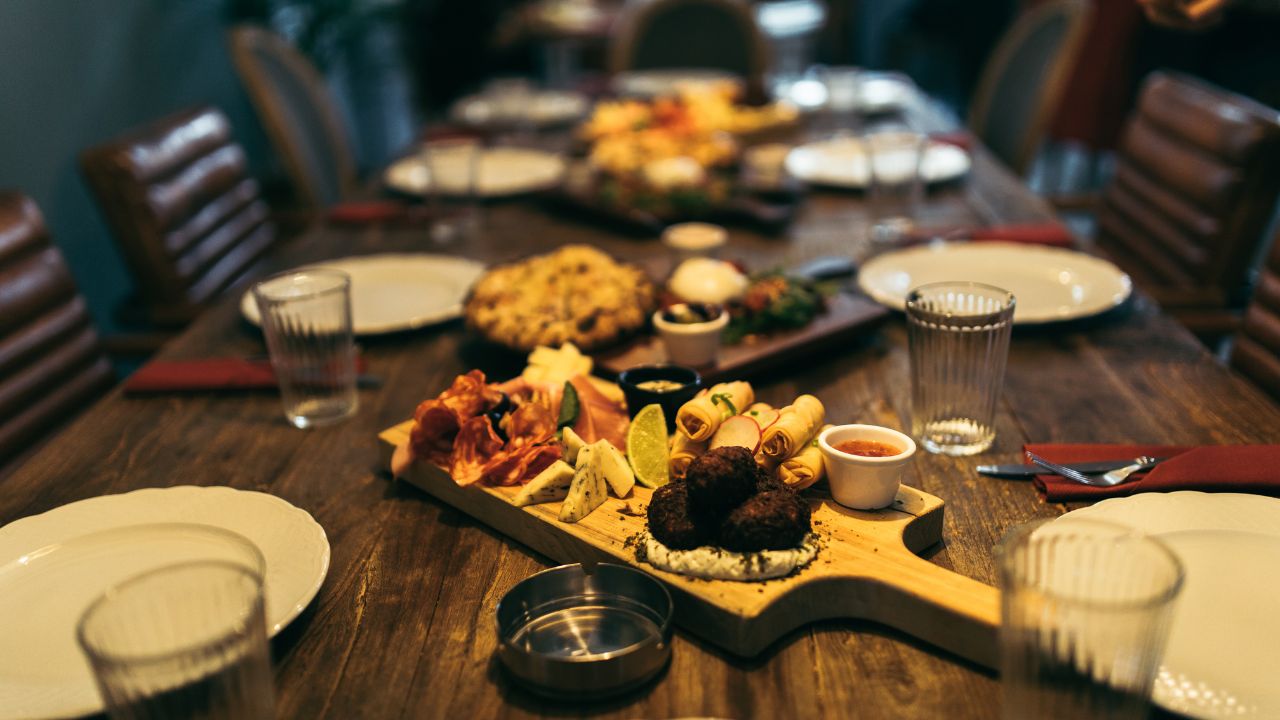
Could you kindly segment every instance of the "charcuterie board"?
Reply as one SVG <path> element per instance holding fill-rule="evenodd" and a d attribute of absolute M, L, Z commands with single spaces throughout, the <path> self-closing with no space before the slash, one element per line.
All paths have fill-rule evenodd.
<path fill-rule="evenodd" d="M 662 571 L 635 559 L 635 539 L 646 527 L 645 511 L 651 491 L 637 485 L 627 499 L 611 498 L 580 522 L 571 524 L 558 521 L 559 502 L 520 507 L 510 503 L 519 487 L 459 486 L 441 469 L 418 461 L 402 479 L 557 562 L 605 561 L 627 563 L 649 572 L 667 583 L 676 601 L 676 622 L 690 633 L 740 656 L 755 656 L 789 631 L 815 621 L 834 618 L 866 619 L 888 625 L 988 667 L 995 667 L 999 608 L 998 590 L 935 565 L 915 554 L 941 542 L 944 502 L 939 498 L 903 485 L 890 509 L 868 512 L 847 509 L 819 492 L 807 491 L 822 548 L 814 562 L 787 577 L 763 582 L 741 582 L 697 579 Z M 412 420 L 380 433 L 383 467 L 389 467 L 393 449 L 407 440 Z"/>

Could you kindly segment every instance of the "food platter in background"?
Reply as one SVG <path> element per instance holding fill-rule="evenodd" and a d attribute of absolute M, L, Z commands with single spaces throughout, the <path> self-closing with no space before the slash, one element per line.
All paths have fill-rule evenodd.
<path fill-rule="evenodd" d="M 1280 499 L 1246 494 L 1181 491 L 1169 493 L 1145 493 L 1110 499 L 1068 513 L 1053 522 L 1068 522 L 1074 518 L 1102 520 L 1137 528 L 1164 541 L 1183 563 L 1186 574 L 1184 589 L 1176 602 L 1170 637 L 1153 690 L 1153 702 L 1169 711 L 1202 720 L 1226 718 L 1272 718 L 1280 716 L 1280 687 L 1274 682 L 1273 663 L 1276 639 L 1280 639 L 1280 618 L 1269 600 L 1280 594 L 1280 580 L 1269 570 L 1280 566 Z"/>
<path fill-rule="evenodd" d="M 489 198 L 505 197 L 548 189 L 559 184 L 566 167 L 564 160 L 558 155 L 540 150 L 514 147 L 487 148 L 481 153 L 476 191 L 479 196 Z M 392 190 L 409 195 L 426 196 L 431 190 L 432 179 L 428 160 L 421 154 L 413 154 L 400 159 L 387 168 L 383 177 L 385 185 Z M 460 151 L 456 158 L 446 157 L 442 164 L 441 190 L 444 194 L 457 195 L 466 192 L 467 164 L 470 160 L 467 153 Z"/>
<path fill-rule="evenodd" d="M 353 328 L 357 335 L 375 335 L 414 329 L 456 318 L 461 314 L 463 301 L 471 285 L 484 272 L 484 265 L 460 257 L 426 254 L 380 254 L 337 259 L 304 267 L 320 267 L 342 271 L 351 277 Z M 243 318 L 255 325 L 261 324 L 258 309 L 250 290 L 242 296 L 240 307 Z"/>
<path fill-rule="evenodd" d="M 828 187 L 851 189 L 866 188 L 870 181 L 870 170 L 863 143 L 857 137 L 837 137 L 800 146 L 792 150 L 785 160 L 786 171 L 792 176 L 807 183 Z M 968 173 L 971 165 L 969 155 L 962 149 L 954 145 L 935 141 L 928 144 L 921 162 L 922 178 L 928 183 L 937 183 L 958 179 Z"/>
<path fill-rule="evenodd" d="M 705 69 L 684 68 L 680 69 L 642 70 L 622 72 L 615 75 L 611 82 L 611 88 L 618 96 L 650 99 L 661 96 L 674 94 L 682 88 L 699 88 L 710 87 L 724 83 L 730 83 L 740 90 L 744 86 L 740 76 L 724 71 Z"/>
<path fill-rule="evenodd" d="M 872 298 L 886 306 L 901 310 L 911 289 L 929 283 L 948 281 L 972 281 L 995 286 L 1012 292 L 1016 300 L 1014 324 L 1036 324 L 1079 319 L 1099 314 L 1119 306 L 1131 295 L 1131 279 L 1112 263 L 1086 254 L 1064 249 L 1013 243 L 975 242 L 971 243 L 943 243 L 913 247 L 876 256 L 862 267 L 858 279 L 861 289 Z"/>

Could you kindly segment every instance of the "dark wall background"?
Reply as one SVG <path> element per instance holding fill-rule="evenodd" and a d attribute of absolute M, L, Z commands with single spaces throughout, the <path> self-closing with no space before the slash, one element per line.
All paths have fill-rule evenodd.
<path fill-rule="evenodd" d="M 101 329 L 113 329 L 112 312 L 131 286 L 124 265 L 78 171 L 77 152 L 152 119 L 196 103 L 212 103 L 226 112 L 258 175 L 270 174 L 271 154 L 226 53 L 223 36 L 227 19 L 226 0 L 116 0 L 88 2 L 81 0 L 5 0 L 0 3 L 0 187 L 18 189 L 34 197 L 44 212 L 55 241 L 62 249 Z"/>

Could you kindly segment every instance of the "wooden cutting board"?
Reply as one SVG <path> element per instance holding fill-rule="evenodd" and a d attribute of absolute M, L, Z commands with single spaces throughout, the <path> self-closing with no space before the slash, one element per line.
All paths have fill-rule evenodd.
<path fill-rule="evenodd" d="M 864 296 L 841 292 L 829 298 L 827 310 L 803 328 L 747 340 L 737 345 L 722 347 L 715 365 L 697 368 L 704 382 L 708 384 L 725 379 L 742 379 L 776 367 L 783 366 L 803 356 L 841 348 L 854 337 L 872 329 L 890 315 L 889 309 Z M 646 334 L 627 344 L 615 349 L 593 354 L 599 373 L 615 375 L 633 366 L 668 362 L 662 340 L 654 334 Z"/>
<path fill-rule="evenodd" d="M 998 590 L 947 570 L 915 555 L 942 540 L 943 500 L 903 485 L 890 509 L 871 512 L 855 511 L 836 504 L 829 496 L 808 491 L 815 529 L 824 544 L 816 560 L 793 576 L 762 582 L 741 582 L 697 579 L 667 572 L 637 561 L 630 540 L 646 528 L 645 509 L 652 491 L 636 485 L 629 499 L 611 498 L 581 521 L 572 525 L 558 521 L 560 502 L 518 508 L 510 503 L 519 488 L 460 487 L 440 468 L 417 462 L 404 480 L 561 564 L 584 561 L 617 562 L 637 567 L 665 581 L 676 602 L 676 623 L 692 634 L 740 656 L 755 656 L 793 629 L 818 620 L 834 618 L 866 619 L 890 626 L 993 669 L 997 662 Z M 389 467 L 393 448 L 407 441 L 411 420 L 380 433 L 384 467 Z"/>

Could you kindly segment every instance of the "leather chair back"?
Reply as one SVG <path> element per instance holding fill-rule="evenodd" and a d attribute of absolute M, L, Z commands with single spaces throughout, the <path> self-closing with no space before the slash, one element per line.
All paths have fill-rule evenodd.
<path fill-rule="evenodd" d="M 100 346 L 85 304 L 58 249 L 51 244 L 41 214 L 33 201 L 17 192 L 0 192 L 0 467 L 4 467 L 33 447 L 41 436 L 67 420 L 114 383 L 114 374 Z"/>
<path fill-rule="evenodd" d="M 1090 7 L 1082 0 L 1046 0 L 1023 12 L 1005 33 L 986 64 L 971 104 L 968 126 L 996 156 L 1020 175 L 1025 175 L 1036 155 L 1048 123 L 1066 89 L 1066 85 L 1085 35 Z"/>
<path fill-rule="evenodd" d="M 229 31 L 229 43 L 234 64 L 264 127 L 289 177 L 299 201 L 305 206 L 314 209 L 326 208 L 351 197 L 357 188 L 357 174 L 354 154 L 345 124 L 323 77 L 310 61 L 285 40 L 268 29 L 250 25 L 241 25 Z"/>
<path fill-rule="evenodd" d="M 1280 115 L 1275 110 L 1190 77 L 1155 72 L 1145 81 L 1118 150 L 1115 176 L 1103 193 L 1098 211 L 1097 243 L 1146 291 L 1193 330 L 1207 337 L 1233 326 L 1231 311 L 1241 309 L 1249 294 L 1250 272 L 1280 192 Z"/>
<path fill-rule="evenodd" d="M 228 118 L 215 108 L 194 108 L 164 118 L 116 140 L 82 153 L 81 168 L 105 215 L 134 278 L 138 294 L 152 323 L 173 328 L 187 323 L 214 298 L 252 274 L 255 264 L 274 242 L 275 234 L 256 182 L 248 176 L 245 153 L 233 139 Z"/>
<path fill-rule="evenodd" d="M 1230 358 L 1230 365 L 1280 402 L 1280 230 L 1275 235 L 1269 256 L 1261 269 L 1253 298 L 1245 314 L 1241 330 L 1236 337 Z"/>
<path fill-rule="evenodd" d="M 748 93 L 756 97 L 763 92 L 764 77 L 768 63 L 768 45 L 751 6 L 742 0 L 635 0 L 627 4 L 615 25 L 616 31 L 610 49 L 610 72 L 617 73 L 632 70 L 683 69 L 690 68 L 724 70 L 738 75 L 746 80 Z"/>

